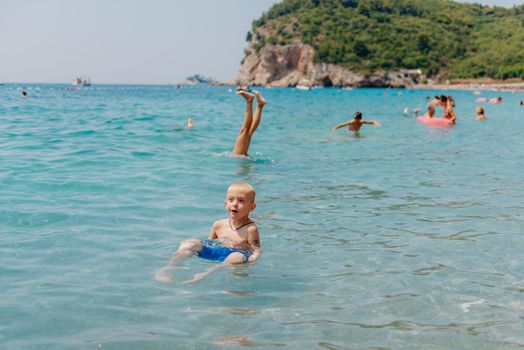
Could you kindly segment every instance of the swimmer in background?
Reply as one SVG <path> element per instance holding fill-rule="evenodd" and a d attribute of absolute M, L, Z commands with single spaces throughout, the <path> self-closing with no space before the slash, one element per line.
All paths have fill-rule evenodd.
<path fill-rule="evenodd" d="M 428 104 L 428 107 L 433 106 L 431 107 L 439 106 L 443 108 L 443 112 L 445 115 L 448 104 L 448 97 L 444 95 L 439 95 L 441 96 L 435 96 L 433 100 Z"/>
<path fill-rule="evenodd" d="M 182 124 L 176 125 L 173 126 L 173 130 L 177 130 L 178 131 L 186 129 L 192 129 L 194 125 L 194 122 L 192 118 L 190 117 L 189 116 L 185 125 Z"/>
<path fill-rule="evenodd" d="M 443 107 L 445 106 L 447 101 L 447 97 L 443 95 L 439 95 L 441 96 L 435 96 L 434 99 L 430 102 L 429 102 L 427 106 L 429 107 L 433 107 L 438 106 Z"/>
<path fill-rule="evenodd" d="M 423 116 L 422 114 L 422 117 L 427 118 L 433 118 L 433 117 L 435 113 L 435 108 L 432 106 L 428 106 L 427 111 Z"/>
<path fill-rule="evenodd" d="M 199 281 L 209 274 L 224 266 L 241 264 L 254 261 L 258 258 L 261 249 L 258 229 L 255 223 L 250 219 L 249 214 L 256 208 L 255 197 L 255 192 L 252 186 L 246 183 L 239 182 L 233 184 L 228 188 L 224 204 L 228 214 L 227 218 L 215 222 L 212 226 L 207 240 L 192 239 L 181 242 L 178 249 L 172 256 L 168 264 L 157 272 L 155 276 L 156 280 L 167 283 L 174 281 L 173 270 L 182 265 L 185 260 L 196 255 L 202 258 L 224 263 L 219 264 L 204 272 L 197 274 L 190 280 L 182 283 L 193 283 Z"/>
<path fill-rule="evenodd" d="M 456 123 L 456 115 L 454 111 L 455 104 L 454 100 L 452 96 L 447 96 L 447 102 L 446 107 L 444 110 L 444 118 L 449 119 L 453 125 L 454 124 Z"/>
<path fill-rule="evenodd" d="M 24 90 L 23 92 L 22 90 L 21 96 L 22 98 L 26 98 L 29 97 L 28 93 Z"/>
<path fill-rule="evenodd" d="M 443 108 L 443 118 L 445 118 L 450 120 L 452 124 L 455 124 L 456 120 L 456 116 L 454 110 L 455 105 L 453 97 L 451 96 L 439 95 L 441 96 L 435 96 L 434 100 L 432 101 L 428 104 L 428 108 L 431 107 L 439 106 Z"/>
<path fill-rule="evenodd" d="M 524 106 L 524 101 L 520 101 L 519 104 L 520 106 Z"/>
<path fill-rule="evenodd" d="M 261 119 L 263 106 L 264 107 L 267 102 L 258 91 L 254 90 L 251 92 L 243 88 L 238 88 L 236 93 L 244 97 L 246 104 L 246 110 L 242 126 L 234 146 L 233 155 L 239 155 L 246 156 L 250 145 L 251 139 L 259 124 Z M 252 112 L 255 95 L 257 100 L 257 105 L 254 113 Z"/>
<path fill-rule="evenodd" d="M 377 121 L 372 121 L 362 120 L 362 113 L 360 112 L 356 112 L 353 117 L 353 119 L 347 122 L 338 125 L 331 130 L 335 131 L 338 129 L 343 127 L 348 126 L 348 131 L 351 131 L 358 132 L 362 126 L 362 125 L 367 124 L 372 124 L 376 126 L 376 127 L 380 127 L 381 123 Z"/>
<path fill-rule="evenodd" d="M 502 97 L 494 97 L 496 98 L 491 98 L 487 101 L 490 103 L 495 104 L 499 104 L 503 102 Z"/>
<path fill-rule="evenodd" d="M 476 109 L 476 119 L 480 121 L 486 120 L 485 112 L 483 108 L 484 107 L 478 106 Z"/>

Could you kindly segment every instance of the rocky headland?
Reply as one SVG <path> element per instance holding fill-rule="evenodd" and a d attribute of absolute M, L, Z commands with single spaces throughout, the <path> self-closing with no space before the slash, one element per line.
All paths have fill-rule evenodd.
<path fill-rule="evenodd" d="M 241 64 L 238 75 L 228 83 L 234 85 L 252 85 L 276 87 L 293 87 L 297 86 L 308 87 L 320 86 L 325 87 L 412 87 L 423 82 L 426 78 L 419 69 L 408 69 L 393 71 L 379 71 L 366 74 L 355 72 L 338 65 L 329 63 L 314 63 L 314 48 L 306 44 L 275 45 L 267 44 L 258 51 L 254 48 L 258 44 L 254 41 L 249 44 L 246 55 Z"/>

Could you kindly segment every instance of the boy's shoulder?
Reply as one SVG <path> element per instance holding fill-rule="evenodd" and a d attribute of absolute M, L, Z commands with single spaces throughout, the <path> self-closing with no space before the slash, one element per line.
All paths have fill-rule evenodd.
<path fill-rule="evenodd" d="M 258 227 L 256 223 L 252 222 L 247 228 L 247 231 L 249 235 L 257 235 L 259 234 Z"/>
<path fill-rule="evenodd" d="M 213 223 L 213 227 L 218 228 L 216 227 L 221 227 L 227 224 L 228 223 L 228 219 L 226 218 L 224 219 L 220 219 L 216 221 Z"/>
<path fill-rule="evenodd" d="M 257 241 L 259 240 L 259 236 L 260 234 L 258 228 L 258 227 L 254 222 L 248 226 L 247 229 L 247 234 L 250 239 L 253 239 Z"/>

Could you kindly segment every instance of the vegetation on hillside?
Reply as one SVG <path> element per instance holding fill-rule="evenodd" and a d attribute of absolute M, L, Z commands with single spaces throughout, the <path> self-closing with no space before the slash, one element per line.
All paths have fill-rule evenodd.
<path fill-rule="evenodd" d="M 479 78 L 488 77 L 497 79 L 524 78 L 524 6 L 511 8 L 491 7 L 474 4 L 461 4 L 444 0 L 284 0 L 269 9 L 261 18 L 253 22 L 253 29 L 247 36 L 248 41 L 254 38 L 257 51 L 266 44 L 283 45 L 300 42 L 314 46 L 316 61 L 338 64 L 357 71 L 391 70 L 405 68 L 411 69 L 418 68 L 430 76 L 438 76 L 450 78 Z"/>

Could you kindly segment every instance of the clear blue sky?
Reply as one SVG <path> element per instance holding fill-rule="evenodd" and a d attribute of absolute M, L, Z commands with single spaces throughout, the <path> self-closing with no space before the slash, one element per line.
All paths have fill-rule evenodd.
<path fill-rule="evenodd" d="M 140 83 L 161 84 L 182 82 L 187 76 L 198 73 L 223 81 L 233 78 L 237 72 L 246 45 L 245 38 L 252 22 L 279 0 L 48 0 L 0 0 L 0 81 L 11 82 L 70 82 L 75 75 L 89 76 L 94 83 Z M 484 4 L 510 7 L 515 4 L 523 4 L 524 0 L 462 0 L 462 2 L 479 2 Z"/>

